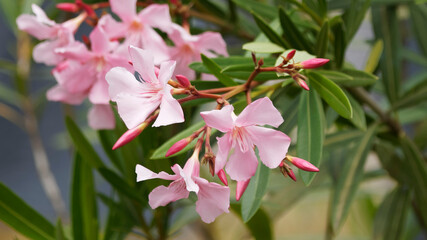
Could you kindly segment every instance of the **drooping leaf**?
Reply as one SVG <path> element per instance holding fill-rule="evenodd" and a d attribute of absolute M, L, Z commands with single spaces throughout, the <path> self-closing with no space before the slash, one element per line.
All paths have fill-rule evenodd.
<path fill-rule="evenodd" d="M 248 186 L 245 192 L 242 197 L 241 212 L 243 221 L 246 223 L 253 217 L 258 210 L 261 205 L 262 199 L 266 191 L 266 185 L 267 187 L 270 171 L 270 169 L 264 165 L 260 160 L 258 166 L 255 176 L 252 177 Z"/>
<path fill-rule="evenodd" d="M 280 21 L 286 41 L 290 46 L 287 48 L 294 48 L 298 50 L 304 50 L 311 53 L 313 52 L 313 49 L 312 44 L 310 44 L 305 35 L 303 35 L 292 20 L 290 16 L 287 14 L 283 8 L 279 8 L 279 17 Z"/>
<path fill-rule="evenodd" d="M 334 36 L 334 43 L 333 45 L 334 49 L 335 63 L 338 69 L 339 69 L 343 66 L 347 44 L 347 42 L 345 28 L 343 20 L 339 17 L 335 17 L 337 18 L 333 18 L 330 22 L 331 30 Z"/>
<path fill-rule="evenodd" d="M 243 45 L 242 48 L 245 50 L 251 51 L 257 53 L 276 53 L 285 51 L 285 49 L 278 45 L 270 42 L 251 42 Z"/>
<path fill-rule="evenodd" d="M 328 225 L 328 229 L 333 235 L 337 234 L 340 228 L 344 222 L 348 214 L 351 204 L 353 201 L 358 187 L 363 175 L 363 168 L 368 154 L 371 149 L 373 141 L 378 125 L 375 123 L 369 127 L 365 134 L 361 138 L 354 149 L 348 154 L 349 158 L 344 162 L 344 166 L 342 166 L 340 174 L 332 195 L 330 209 L 330 217 Z"/>
<path fill-rule="evenodd" d="M 324 57 L 327 52 L 328 48 L 329 40 L 329 22 L 327 21 L 325 21 L 322 26 L 319 33 L 318 34 L 316 41 L 315 48 L 314 46 L 315 51 L 314 52 L 316 56 L 321 58 Z"/>
<path fill-rule="evenodd" d="M 232 78 L 229 77 L 221 73 L 221 67 L 212 60 L 202 54 L 201 56 L 203 63 L 208 70 L 214 75 L 215 75 L 222 84 L 226 86 L 232 86 L 237 85 Z"/>
<path fill-rule="evenodd" d="M 315 72 L 309 72 L 310 86 L 313 86 L 319 94 L 334 110 L 344 118 L 351 119 L 353 114 L 353 110 L 347 97 L 341 88 L 330 80 Z"/>
<path fill-rule="evenodd" d="M 7 224 L 18 232 L 27 237 L 31 239 L 44 239 L 55 240 L 55 228 L 52 224 L 36 211 L 27 204 L 18 196 L 2 183 L 0 183 L 0 220 Z"/>
<path fill-rule="evenodd" d="M 252 13 L 252 15 L 257 25 L 260 29 L 271 42 L 276 44 L 286 49 L 290 47 L 288 43 L 275 31 L 269 26 L 269 24 L 264 21 L 261 17 L 254 13 Z"/>
<path fill-rule="evenodd" d="M 301 95 L 300 102 L 298 108 L 298 120 L 297 143 L 297 156 L 308 161 L 317 167 L 319 167 L 322 156 L 325 124 L 325 119 L 321 99 L 315 91 L 303 91 Z M 304 183 L 308 186 L 313 180 L 316 174 L 312 172 L 298 171 Z"/>

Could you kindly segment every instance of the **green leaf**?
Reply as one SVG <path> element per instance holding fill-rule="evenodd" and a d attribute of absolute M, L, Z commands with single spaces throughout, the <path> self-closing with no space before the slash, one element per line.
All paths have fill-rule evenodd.
<path fill-rule="evenodd" d="M 304 50 L 308 52 L 312 52 L 312 46 L 306 38 L 306 36 L 301 33 L 291 18 L 285 11 L 283 8 L 279 8 L 279 15 L 280 21 L 283 31 L 286 42 L 290 44 L 291 45 L 287 48 L 294 48 L 298 50 Z"/>
<path fill-rule="evenodd" d="M 166 159 L 165 155 L 172 145 L 181 140 L 191 135 L 191 134 L 205 125 L 205 121 L 201 121 L 184 130 L 170 139 L 154 151 L 153 155 L 151 157 L 152 160 L 162 159 Z M 195 139 L 190 143 L 181 151 L 175 154 L 168 157 L 168 158 L 173 157 L 186 152 L 195 146 L 197 139 Z M 212 129 L 212 134 L 215 130 L 216 129 Z"/>
<path fill-rule="evenodd" d="M 382 39 L 384 42 L 384 50 L 380 65 L 382 76 L 382 83 L 389 101 L 392 104 L 399 99 L 401 72 L 401 62 L 398 50 L 401 49 L 400 39 L 399 22 L 397 14 L 397 6 L 390 7 L 374 6 L 372 9 L 372 16 L 375 35 L 377 39 Z"/>
<path fill-rule="evenodd" d="M 276 53 L 285 51 L 285 49 L 278 45 L 270 42 L 249 42 L 251 43 L 247 43 L 242 46 L 242 49 L 250 51 L 257 53 Z"/>
<path fill-rule="evenodd" d="M 8 24 L 10 29 L 12 29 L 15 34 L 16 34 L 17 29 L 16 24 L 16 19 L 20 13 L 19 4 L 19 2 L 17 1 L 0 1 L 0 11 L 4 14 L 2 14 Z"/>
<path fill-rule="evenodd" d="M 427 205 L 425 204 L 427 201 L 427 169 L 426 162 L 423 157 L 422 153 L 418 150 L 414 143 L 406 136 L 402 136 L 400 140 L 401 147 L 406 158 L 405 164 L 408 169 L 409 170 L 404 172 L 410 184 L 414 188 L 415 194 L 415 200 L 417 207 L 422 219 L 426 222 L 427 220 Z"/>
<path fill-rule="evenodd" d="M 257 212 L 255 214 L 249 221 L 245 222 L 245 225 L 252 235 L 256 240 L 272 240 L 273 238 L 273 228 L 272 230 L 273 225 L 271 222 L 270 218 L 266 212 L 261 208 L 259 208 Z M 241 218 L 242 218 L 241 214 L 239 210 L 239 204 L 231 204 L 231 208 L 233 212 L 234 212 Z"/>
<path fill-rule="evenodd" d="M 277 16 L 277 8 L 271 5 L 263 3 L 258 1 L 252 0 L 231 0 L 235 3 L 240 7 L 248 11 L 249 12 L 253 12 L 269 21 L 274 20 Z"/>
<path fill-rule="evenodd" d="M 334 110 L 344 118 L 351 119 L 353 114 L 353 110 L 347 97 L 340 87 L 328 79 L 319 74 L 315 72 L 309 72 L 310 86 L 313 86 L 320 95 Z"/>
<path fill-rule="evenodd" d="M 187 225 L 199 219 L 200 219 L 200 217 L 196 211 L 196 206 L 194 205 L 189 205 L 191 206 L 186 206 L 180 209 L 176 217 L 172 223 L 171 224 L 168 230 L 169 231 L 169 235 L 173 235 Z"/>
<path fill-rule="evenodd" d="M 349 81 L 343 82 L 345 81 L 339 82 L 335 82 L 344 86 L 352 87 L 357 86 L 368 86 L 374 84 L 378 79 L 378 77 L 374 75 L 367 72 L 362 71 L 354 69 L 343 69 L 342 72 L 352 77 L 354 81 Z"/>
<path fill-rule="evenodd" d="M 231 65 L 239 65 L 246 64 L 254 66 L 254 65 L 253 61 L 251 57 L 233 56 L 229 56 L 231 57 L 223 58 L 225 57 L 209 58 L 222 68 L 225 68 Z M 204 73 L 210 73 L 210 71 L 200 62 L 193 62 L 188 66 L 192 69 L 199 72 Z M 269 66 L 275 64 L 276 59 L 274 58 L 264 58 L 264 65 Z"/>
<path fill-rule="evenodd" d="M 326 0 L 303 0 L 303 4 L 307 6 L 309 8 L 315 11 L 317 15 L 318 15 L 323 18 L 325 18 L 327 13 L 327 4 Z"/>
<path fill-rule="evenodd" d="M 349 158 L 345 161 L 340 174 L 332 195 L 330 209 L 329 230 L 336 234 L 344 222 L 348 214 L 351 204 L 354 199 L 356 192 L 360 182 L 363 177 L 363 168 L 368 154 L 371 149 L 373 141 L 378 125 L 376 124 L 371 125 L 366 132 L 357 143 L 355 148 L 348 154 Z"/>
<path fill-rule="evenodd" d="M 335 63 L 338 69 L 342 67 L 343 66 L 347 44 L 345 28 L 344 23 L 342 19 L 338 17 L 335 17 L 337 18 L 331 20 L 331 29 L 334 36 L 335 37 L 333 47 L 334 45 L 334 49 Z"/>
<path fill-rule="evenodd" d="M 6 103 L 16 107 L 19 107 L 21 100 L 21 95 L 1 82 L 0 83 L 0 100 L 4 101 Z"/>
<path fill-rule="evenodd" d="M 252 13 L 252 15 L 257 25 L 260 29 L 271 42 L 276 44 L 285 48 L 289 48 L 289 44 L 275 31 L 259 16 L 255 13 Z"/>
<path fill-rule="evenodd" d="M 425 30 L 425 24 L 427 21 L 427 9 L 426 5 L 422 4 L 411 4 L 410 7 L 410 16 L 412 21 L 411 21 L 413 28 L 413 32 L 415 36 L 418 43 L 419 48 L 421 49 L 424 56 L 427 56 L 427 34 Z"/>
<path fill-rule="evenodd" d="M 416 106 L 423 102 L 427 100 L 427 82 L 422 82 L 422 83 L 415 86 L 403 96 L 393 105 L 393 109 L 398 109 L 411 107 Z"/>
<path fill-rule="evenodd" d="M 99 172 L 103 177 L 105 179 L 109 182 L 111 186 L 119 192 L 128 197 L 139 202 L 143 202 L 145 201 L 139 193 L 133 188 L 123 179 L 121 177 L 111 170 L 106 168 L 99 168 L 98 170 Z"/>
<path fill-rule="evenodd" d="M 212 60 L 205 56 L 206 55 L 201 54 L 201 59 L 202 57 L 203 64 L 211 73 L 217 77 L 220 82 L 226 86 L 232 86 L 237 85 L 232 78 L 229 77 L 221 73 L 221 67 Z"/>
<path fill-rule="evenodd" d="M 67 116 L 65 120 L 66 120 L 66 126 L 73 143 L 77 150 L 88 163 L 94 168 L 97 168 L 105 166 L 104 165 L 102 161 L 94 149 L 91 144 L 86 138 L 80 130 L 79 128 L 73 120 L 73 119 L 68 116 Z"/>
<path fill-rule="evenodd" d="M 123 161 L 117 151 L 112 150 L 112 147 L 117 139 L 115 134 L 110 130 L 99 130 L 98 133 L 98 137 L 103 148 L 106 154 L 115 167 L 123 173 L 124 173 L 122 162 Z"/>
<path fill-rule="evenodd" d="M 402 239 L 403 232 L 406 218 L 409 208 L 410 204 L 410 192 L 408 188 L 404 186 L 399 185 L 391 192 L 385 197 L 378 210 L 376 214 L 373 229 L 373 238 L 371 239 L 378 240 L 382 239 L 393 240 L 397 240 Z"/>
<path fill-rule="evenodd" d="M 61 220 L 59 219 L 57 222 L 55 233 L 55 239 L 58 240 L 65 240 L 67 239 L 64 233 L 64 232 Z"/>
<path fill-rule="evenodd" d="M 308 161 L 319 168 L 322 155 L 324 137 L 325 119 L 322 103 L 318 95 L 315 91 L 303 91 L 301 95 L 300 102 L 298 106 L 297 152 L 297 156 Z M 317 173 L 311 172 L 299 171 L 299 174 L 306 186 L 310 185 Z"/>
<path fill-rule="evenodd" d="M 84 239 L 85 234 L 84 234 L 82 206 L 81 195 L 80 197 L 82 184 L 81 174 L 82 162 L 83 162 L 79 153 L 76 153 L 74 160 L 73 173 L 71 189 L 71 222 L 73 235 L 73 239 Z"/>
<path fill-rule="evenodd" d="M 357 100 L 356 100 L 349 94 L 347 94 L 347 96 L 349 100 L 352 107 L 353 113 L 353 117 L 350 119 L 349 120 L 358 128 L 363 131 L 366 131 L 367 127 L 366 120 L 366 118 L 364 110 Z"/>
<path fill-rule="evenodd" d="M 296 62 L 300 62 L 314 58 L 315 58 L 315 56 L 305 51 L 301 51 L 297 50 L 295 53 L 294 58 L 293 56 L 292 61 Z M 284 52 L 277 58 L 275 63 L 274 65 L 276 66 L 283 62 L 283 57 L 285 57 L 289 54 L 288 53 L 292 51 L 292 49 Z M 277 76 L 289 76 L 289 74 L 285 73 L 281 73 L 277 72 Z"/>
<path fill-rule="evenodd" d="M 369 7 L 370 7 L 370 0 L 364 0 L 363 3 L 359 0 L 351 0 L 351 3 L 349 7 L 344 13 L 342 17 L 343 20 L 345 25 L 345 30 L 347 43 L 350 43 L 356 33 L 360 27 L 361 24 Z"/>
<path fill-rule="evenodd" d="M 0 220 L 7 224 L 18 232 L 27 237 L 31 239 L 55 239 L 55 228 L 52 224 L 36 211 L 27 204 L 18 196 L 2 183 L 0 183 Z"/>
<path fill-rule="evenodd" d="M 227 15 L 226 14 L 222 8 L 216 4 L 217 2 L 218 1 L 200 0 L 196 0 L 195 3 L 197 7 L 200 6 L 204 9 L 203 10 L 207 11 L 221 18 L 222 19 L 226 18 Z"/>
<path fill-rule="evenodd" d="M 322 26 L 319 33 L 318 32 L 316 43 L 314 48 L 315 50 L 315 52 L 314 52 L 316 56 L 321 58 L 325 56 L 327 52 L 328 48 L 329 38 L 329 22 L 327 21 L 325 21 Z"/>
<path fill-rule="evenodd" d="M 375 73 L 374 72 L 378 65 L 384 48 L 384 42 L 380 39 L 378 40 L 377 40 L 372 48 L 365 67 L 365 72 L 371 73 Z"/>
<path fill-rule="evenodd" d="M 252 177 L 246 190 L 242 197 L 241 213 L 243 221 L 246 223 L 253 217 L 258 210 L 261 205 L 262 199 L 266 191 L 269 177 L 270 173 L 270 169 L 264 165 L 260 160 L 258 166 L 255 176 Z"/>

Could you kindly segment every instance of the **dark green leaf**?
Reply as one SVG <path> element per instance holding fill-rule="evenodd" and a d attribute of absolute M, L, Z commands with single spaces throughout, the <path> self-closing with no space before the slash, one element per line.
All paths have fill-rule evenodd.
<path fill-rule="evenodd" d="M 420 49 L 421 49 L 424 56 L 427 56 L 427 34 L 425 30 L 425 24 L 427 21 L 427 8 L 425 4 L 411 4 L 410 7 L 410 16 L 412 21 L 411 22 L 414 30 L 413 33 L 414 33 Z"/>
<path fill-rule="evenodd" d="M 176 217 L 169 228 L 169 235 L 171 235 L 177 232 L 187 225 L 199 219 L 200 219 L 200 217 L 196 211 L 195 206 L 196 205 L 191 205 L 179 209 L 178 211 L 179 211 Z"/>
<path fill-rule="evenodd" d="M 28 205 L 19 197 L 15 194 L 7 187 L 2 183 L 0 183 L 0 220 L 7 224 L 18 232 L 31 239 L 55 239 L 55 228 L 52 224 L 36 211 Z"/>
<path fill-rule="evenodd" d="M 368 154 L 371 149 L 373 141 L 378 125 L 376 124 L 371 125 L 350 154 L 348 154 L 349 158 L 344 162 L 344 166 L 342 166 L 337 183 L 332 195 L 330 209 L 331 212 L 328 227 L 333 234 L 336 234 L 344 222 L 346 218 L 360 182 L 363 177 L 363 168 Z"/>
<path fill-rule="evenodd" d="M 248 186 L 245 192 L 242 197 L 242 203 L 241 207 L 242 219 L 246 223 L 253 217 L 258 210 L 261 205 L 262 199 L 266 191 L 266 185 L 267 187 L 270 171 L 270 169 L 264 165 L 260 160 L 258 166 L 255 176 L 252 177 Z"/>
<path fill-rule="evenodd" d="M 334 49 L 335 63 L 337 67 L 337 68 L 341 68 L 343 66 L 347 44 L 345 28 L 344 23 L 342 19 L 338 17 L 335 17 L 337 18 L 331 20 L 331 29 L 334 36 L 335 37 L 333 47 L 334 45 Z"/>
<path fill-rule="evenodd" d="M 257 25 L 260 29 L 271 42 L 276 44 L 285 48 L 289 48 L 289 44 L 275 31 L 264 21 L 261 17 L 254 13 L 252 13 L 252 14 Z"/>
<path fill-rule="evenodd" d="M 72 227 L 73 239 L 84 239 L 85 234 L 84 231 L 83 213 L 81 197 L 80 195 L 82 191 L 81 189 L 83 184 L 81 177 L 82 166 L 83 162 L 80 154 L 76 153 L 74 160 L 73 173 L 71 189 L 71 222 Z"/>
<path fill-rule="evenodd" d="M 424 82 L 420 84 L 415 86 L 409 91 L 400 99 L 393 105 L 393 109 L 398 109 L 416 106 L 423 102 L 427 100 L 427 82 Z"/>
<path fill-rule="evenodd" d="M 276 18 L 277 16 L 277 8 L 268 4 L 253 0 L 231 0 L 235 3 L 240 7 L 248 11 L 249 12 L 254 12 L 258 15 L 270 21 Z"/>
<path fill-rule="evenodd" d="M 285 11 L 283 8 L 279 8 L 279 15 L 280 21 L 283 31 L 286 42 L 290 44 L 291 45 L 287 48 L 294 48 L 300 50 L 304 50 L 308 52 L 312 53 L 312 46 L 306 38 L 299 30 L 291 18 Z M 285 47 L 287 45 L 281 45 Z"/>
<path fill-rule="evenodd" d="M 352 77 L 354 81 L 349 81 L 335 82 L 344 86 L 352 87 L 357 86 L 368 86 L 373 84 L 379 79 L 376 76 L 367 72 L 362 71 L 354 69 L 343 69 L 342 72 Z"/>
<path fill-rule="evenodd" d="M 353 114 L 353 110 L 347 97 L 340 87 L 328 79 L 319 74 L 315 72 L 309 72 L 310 86 L 313 86 L 320 95 L 334 110 L 344 118 L 351 119 Z"/>
<path fill-rule="evenodd" d="M 307 6 L 309 8 L 315 11 L 317 15 L 318 15 L 323 18 L 326 17 L 327 11 L 327 4 L 326 0 L 303 0 L 303 4 Z"/>
<path fill-rule="evenodd" d="M 351 4 L 344 13 L 342 17 L 345 25 L 346 35 L 347 44 L 348 43 L 350 43 L 360 26 L 370 5 L 371 0 L 364 0 L 363 3 L 359 0 L 351 0 Z"/>
<path fill-rule="evenodd" d="M 316 56 L 321 58 L 324 57 L 327 52 L 328 48 L 329 38 L 329 22 L 327 21 L 326 20 L 323 24 L 321 29 L 319 33 L 318 34 L 315 46 L 315 54 Z"/>
<path fill-rule="evenodd" d="M 258 209 L 258 210 L 252 218 L 247 222 L 245 224 L 247 228 L 251 233 L 253 237 L 257 240 L 269 240 L 273 239 L 273 228 L 272 230 L 273 225 L 271 222 L 270 218 L 265 211 L 261 208 Z M 240 218 L 241 216 L 238 204 L 231 204 L 231 208 Z"/>
<path fill-rule="evenodd" d="M 104 165 L 102 161 L 92 146 L 80 130 L 78 126 L 76 124 L 71 118 L 67 116 L 66 119 L 66 126 L 69 134 L 77 150 L 82 156 L 93 168 L 97 168 L 105 166 Z"/>
<path fill-rule="evenodd" d="M 409 209 L 410 203 L 410 192 L 408 188 L 403 186 L 397 186 L 394 190 L 385 197 L 378 210 L 376 214 L 373 229 L 373 239 L 376 240 L 384 239 L 391 240 L 397 240 L 402 239 L 403 230 L 405 222 L 406 217 Z"/>
<path fill-rule="evenodd" d="M 144 202 L 145 200 L 140 196 L 136 190 L 136 189 L 132 188 L 127 182 L 114 172 L 106 168 L 102 167 L 98 169 L 99 172 L 103 177 L 105 179 L 109 182 L 111 186 L 119 192 L 130 198 L 135 200 L 139 202 Z"/>
<path fill-rule="evenodd" d="M 112 131 L 108 130 L 99 130 L 98 133 L 98 137 L 103 148 L 108 157 L 113 164 L 118 169 L 123 173 L 124 172 L 122 163 L 123 159 L 119 156 L 118 151 L 113 151 L 112 148 L 113 144 L 114 146 L 114 141 L 117 141 L 116 136 Z"/>
<path fill-rule="evenodd" d="M 364 131 L 367 129 L 366 118 L 364 110 L 360 104 L 349 94 L 347 94 L 347 96 L 349 100 L 352 107 L 353 112 L 353 116 L 350 120 L 355 126 L 363 131 Z"/>
<path fill-rule="evenodd" d="M 199 0 L 195 1 L 195 3 L 198 8 L 200 6 L 204 10 L 209 12 L 221 18 L 221 19 L 225 19 L 227 15 L 226 14 L 222 8 L 216 4 L 218 2 L 216 1 L 202 0 Z"/>
<path fill-rule="evenodd" d="M 225 68 L 231 65 L 242 65 L 242 64 L 246 65 L 246 64 L 254 66 L 254 65 L 253 61 L 251 57 L 231 56 L 227 58 L 221 57 L 213 58 L 209 58 L 221 67 L 221 68 Z M 200 62 L 193 62 L 188 66 L 192 69 L 199 72 L 204 73 L 210 73 L 210 71 Z M 275 64 L 276 60 L 275 58 L 264 58 L 264 65 L 267 66 L 271 66 Z"/>
<path fill-rule="evenodd" d="M 285 49 L 278 45 L 270 42 L 249 42 L 251 43 L 247 43 L 242 46 L 242 49 L 257 53 L 276 53 L 285 51 Z"/>
<path fill-rule="evenodd" d="M 65 240 L 67 239 L 64 233 L 64 232 L 61 220 L 59 219 L 57 222 L 57 224 L 55 232 L 55 239 L 58 240 Z"/>
<path fill-rule="evenodd" d="M 232 78 L 229 77 L 221 73 L 221 67 L 212 60 L 202 54 L 201 56 L 203 63 L 205 66 L 210 72 L 211 73 L 217 77 L 220 82 L 226 86 L 232 86 L 237 85 Z"/>
<path fill-rule="evenodd" d="M 303 91 L 301 95 L 300 102 L 298 108 L 298 121 L 297 144 L 297 156 L 308 161 L 317 167 L 319 167 L 322 156 L 323 145 L 325 124 L 325 119 L 321 99 L 315 91 Z M 313 180 L 316 174 L 312 172 L 298 171 L 304 183 L 308 186 Z"/>

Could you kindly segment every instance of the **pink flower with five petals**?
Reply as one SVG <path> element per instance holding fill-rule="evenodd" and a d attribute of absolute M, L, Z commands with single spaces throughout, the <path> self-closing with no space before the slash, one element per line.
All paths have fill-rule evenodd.
<path fill-rule="evenodd" d="M 260 159 L 268 168 L 277 168 L 281 162 L 285 157 L 291 141 L 287 135 L 279 131 L 258 126 L 256 125 L 269 125 L 277 127 L 283 122 L 283 118 L 277 109 L 273 105 L 270 99 L 266 97 L 257 100 L 248 105 L 241 113 L 238 117 L 233 113 L 234 107 L 231 105 L 224 106 L 221 110 L 214 110 L 200 113 L 208 126 L 215 128 L 222 132 L 227 133 L 222 137 L 218 139 L 218 151 L 215 164 L 215 172 L 218 173 L 225 165 L 225 169 L 233 180 L 240 181 L 246 180 L 250 178 L 255 174 L 258 163 L 254 149 L 254 145 L 258 148 Z"/>
<path fill-rule="evenodd" d="M 172 97 L 171 91 L 172 89 L 168 82 L 172 75 L 175 68 L 175 61 L 170 61 L 161 63 L 158 75 L 155 73 L 154 58 L 150 51 L 131 46 L 129 49 L 130 56 L 135 70 L 142 79 L 137 80 L 133 74 L 125 69 L 120 67 L 116 67 L 110 70 L 106 76 L 109 86 L 109 93 L 111 100 L 117 102 L 118 112 L 128 128 L 131 129 L 137 126 L 141 123 L 145 121 L 148 116 L 160 106 L 160 112 L 153 126 L 160 126 L 183 122 L 184 118 L 182 109 L 178 101 Z"/>
<path fill-rule="evenodd" d="M 164 172 L 161 172 L 157 174 L 140 165 L 136 166 L 137 182 L 157 178 L 174 181 L 167 187 L 161 186 L 154 189 L 149 195 L 149 205 L 154 209 L 160 206 L 164 206 L 174 201 L 188 197 L 190 192 L 195 192 L 198 197 L 196 204 L 196 210 L 199 214 L 204 222 L 209 223 L 213 222 L 217 216 L 225 212 L 228 213 L 230 192 L 229 188 L 215 183 L 209 182 L 205 179 L 199 177 L 199 170 L 200 166 L 197 155 L 194 155 L 188 160 L 183 169 L 177 164 L 171 167 L 175 175 L 170 175 Z"/>

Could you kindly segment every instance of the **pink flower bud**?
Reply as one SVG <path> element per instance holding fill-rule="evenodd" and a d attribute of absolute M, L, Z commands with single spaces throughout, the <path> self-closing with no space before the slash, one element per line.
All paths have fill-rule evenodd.
<path fill-rule="evenodd" d="M 298 78 L 297 81 L 298 85 L 302 87 L 304 89 L 308 91 L 309 91 L 309 88 L 306 82 L 300 78 Z"/>
<path fill-rule="evenodd" d="M 191 86 L 191 84 L 187 77 L 186 77 L 182 75 L 177 75 L 175 76 L 178 82 L 185 88 L 187 88 Z"/>
<path fill-rule="evenodd" d="M 83 9 L 88 15 L 89 16 L 94 18 L 98 17 L 97 16 L 93 8 L 90 6 L 86 4 L 81 1 L 78 1 L 76 0 L 75 3 L 78 7 Z"/>
<path fill-rule="evenodd" d="M 221 169 L 217 174 L 217 175 L 221 181 L 225 186 L 228 186 L 228 181 L 225 173 L 223 169 Z"/>
<path fill-rule="evenodd" d="M 292 180 L 296 182 L 297 180 L 295 175 L 292 169 L 291 168 L 287 168 L 287 174 Z"/>
<path fill-rule="evenodd" d="M 305 171 L 314 172 L 318 172 L 319 170 L 319 169 L 309 162 L 305 160 L 300 158 L 287 156 L 287 159 L 294 165 L 298 168 Z"/>
<path fill-rule="evenodd" d="M 79 11 L 79 7 L 74 3 L 59 3 L 55 6 L 59 9 L 66 12 L 72 12 L 74 13 Z"/>
<path fill-rule="evenodd" d="M 171 146 L 171 147 L 167 152 L 165 156 L 166 157 L 168 157 L 180 151 L 186 147 L 194 138 L 192 138 L 191 136 L 180 140 Z"/>
<path fill-rule="evenodd" d="M 238 202 L 245 191 L 250 181 L 250 179 L 248 179 L 243 181 L 239 181 L 237 182 L 236 191 L 236 199 Z"/>
<path fill-rule="evenodd" d="M 318 58 L 314 58 L 301 62 L 300 65 L 301 65 L 303 69 L 310 69 L 317 68 L 324 65 L 325 64 L 329 62 L 329 59 Z"/>
<path fill-rule="evenodd" d="M 286 57 L 286 61 L 287 61 L 291 60 L 294 56 L 296 52 L 296 50 L 293 50 L 289 52 Z"/>
<path fill-rule="evenodd" d="M 114 145 L 112 149 L 114 150 L 125 145 L 131 141 L 139 135 L 145 128 L 148 124 L 145 122 L 143 122 L 143 123 L 132 129 L 130 129 L 123 134 L 117 141 Z"/>

